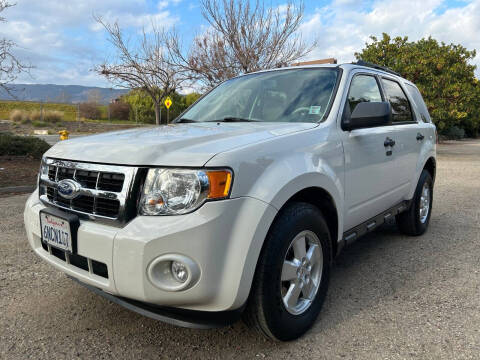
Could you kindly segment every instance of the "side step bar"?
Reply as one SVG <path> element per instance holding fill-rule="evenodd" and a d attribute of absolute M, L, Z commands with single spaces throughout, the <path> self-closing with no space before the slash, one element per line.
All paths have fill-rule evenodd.
<path fill-rule="evenodd" d="M 359 225 L 345 232 L 343 235 L 344 246 L 350 245 L 354 242 L 359 238 L 367 233 L 372 231 L 378 227 L 383 224 L 390 218 L 408 209 L 411 204 L 411 200 L 407 200 L 409 201 L 404 201 L 374 217 Z"/>

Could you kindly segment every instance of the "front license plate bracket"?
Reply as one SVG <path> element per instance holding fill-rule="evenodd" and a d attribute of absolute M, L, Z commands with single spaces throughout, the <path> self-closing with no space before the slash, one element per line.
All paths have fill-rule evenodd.
<path fill-rule="evenodd" d="M 47 208 L 40 210 L 39 217 L 41 218 L 42 213 L 60 218 L 68 222 L 70 227 L 71 245 L 72 251 L 67 251 L 63 249 L 59 249 L 68 253 L 73 253 L 73 254 L 77 253 L 77 237 L 78 229 L 80 224 L 78 216 L 73 214 L 69 213 L 53 208 Z M 40 230 L 41 236 L 41 241 L 45 244 L 50 246 L 55 247 L 54 245 L 50 244 L 44 240 L 43 231 L 42 225 Z M 42 223 L 40 218 L 40 225 Z"/>

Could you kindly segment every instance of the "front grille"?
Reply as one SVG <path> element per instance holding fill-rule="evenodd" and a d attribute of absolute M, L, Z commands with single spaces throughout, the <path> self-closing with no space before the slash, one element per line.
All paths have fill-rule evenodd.
<path fill-rule="evenodd" d="M 79 268 L 94 274 L 108 279 L 108 268 L 104 263 L 91 259 L 85 257 L 77 254 L 68 254 L 64 251 L 50 246 L 50 251 L 48 245 L 42 241 L 42 246 L 45 251 L 49 252 L 54 256 L 61 260 L 70 264 L 71 265 Z"/>
<path fill-rule="evenodd" d="M 95 189 L 96 188 L 99 172 L 82 170 L 78 170 L 75 175 L 77 180 L 81 183 L 87 188 L 91 189 Z"/>
<path fill-rule="evenodd" d="M 101 173 L 98 179 L 98 189 L 109 191 L 113 191 L 117 192 L 122 190 L 122 188 L 124 180 L 124 175 L 122 174 L 108 173 Z"/>
<path fill-rule="evenodd" d="M 52 159 L 45 159 L 43 164 L 47 167 L 45 172 L 41 174 L 39 182 L 40 199 L 45 203 L 79 214 L 87 215 L 99 218 L 121 222 L 125 220 L 126 204 L 131 194 L 130 189 L 136 173 L 136 168 L 121 166 L 84 163 Z M 62 196 L 58 189 L 58 183 L 65 179 L 70 179 L 78 183 L 80 187 L 76 196 L 72 199 L 68 199 Z"/>

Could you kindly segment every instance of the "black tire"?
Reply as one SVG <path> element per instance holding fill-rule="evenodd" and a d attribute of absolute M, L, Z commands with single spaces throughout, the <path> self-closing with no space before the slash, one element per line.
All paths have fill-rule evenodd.
<path fill-rule="evenodd" d="M 295 339 L 304 334 L 314 323 L 320 311 L 327 292 L 329 280 L 331 260 L 331 240 L 328 227 L 320 210 L 311 204 L 296 202 L 286 206 L 277 217 L 268 234 L 259 259 L 247 306 L 243 315 L 244 322 L 271 340 L 287 341 Z M 323 258 L 323 265 L 319 288 L 309 307 L 302 313 L 298 315 L 293 315 L 286 310 L 281 293 L 281 276 L 284 259 L 292 241 L 298 234 L 305 230 L 310 231 L 316 235 L 320 241 Z"/>
<path fill-rule="evenodd" d="M 428 227 L 432 210 L 433 196 L 433 181 L 429 171 L 423 170 L 420 176 L 412 202 L 409 209 L 406 211 L 397 215 L 396 218 L 397 226 L 402 233 L 412 236 L 418 236 L 424 234 Z M 421 218 L 419 213 L 422 191 L 424 184 L 428 185 L 430 193 L 428 214 L 426 219 L 423 223 L 420 219 Z"/>

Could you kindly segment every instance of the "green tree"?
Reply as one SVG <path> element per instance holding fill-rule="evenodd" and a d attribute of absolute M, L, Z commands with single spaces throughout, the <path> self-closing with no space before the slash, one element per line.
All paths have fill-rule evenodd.
<path fill-rule="evenodd" d="M 470 51 L 461 45 L 440 43 L 431 37 L 422 39 L 416 42 L 409 42 L 407 37 L 396 37 L 392 39 L 388 34 L 383 33 L 382 40 L 372 36 L 370 41 L 361 52 L 355 54 L 355 58 L 389 67 L 417 85 L 424 98 L 432 118 L 438 129 L 441 133 L 445 133 L 454 126 L 465 129 L 468 136 L 477 136 L 480 128 L 480 113 L 478 109 L 480 102 L 480 84 L 474 73 L 476 66 L 469 63 L 476 55 L 476 50 Z"/>
<path fill-rule="evenodd" d="M 131 110 L 129 114 L 129 120 L 134 122 L 145 123 L 155 123 L 155 115 L 154 104 L 152 98 L 143 91 L 138 89 L 135 89 L 130 91 L 125 95 L 122 96 L 122 101 L 129 104 Z"/>
<path fill-rule="evenodd" d="M 150 96 L 144 91 L 140 89 L 134 89 L 122 97 L 122 101 L 130 105 L 130 109 L 129 118 L 131 121 L 143 123 L 155 123 L 155 110 L 154 103 Z M 197 100 L 201 95 L 197 93 L 191 93 L 184 95 L 175 92 L 170 95 L 173 103 L 168 111 L 168 120 L 170 122 L 183 112 L 187 108 Z M 167 123 L 167 110 L 163 104 L 161 104 L 160 109 L 162 123 Z"/>

